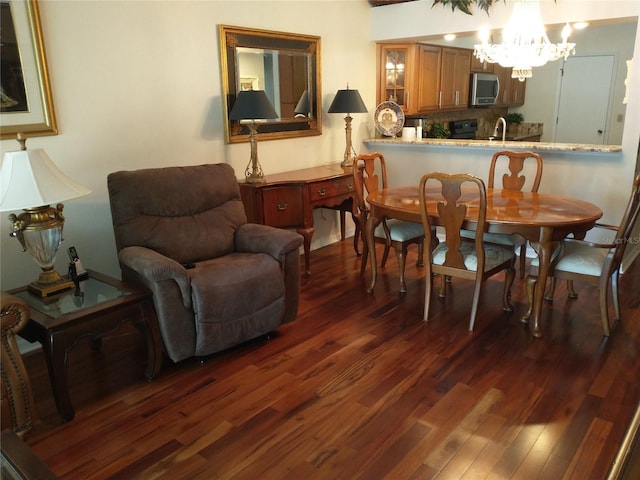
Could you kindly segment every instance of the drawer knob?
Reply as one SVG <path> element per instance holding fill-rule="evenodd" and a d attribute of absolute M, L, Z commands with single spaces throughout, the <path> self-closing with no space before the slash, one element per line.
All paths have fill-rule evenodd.
<path fill-rule="evenodd" d="M 286 209 L 288 206 L 287 202 L 283 201 L 276 204 L 276 206 L 277 210 L 282 211 L 286 210 Z"/>
<path fill-rule="evenodd" d="M 353 188 L 353 183 L 347 183 L 346 185 L 348 190 L 354 189 Z"/>
<path fill-rule="evenodd" d="M 321 196 L 324 196 L 326 193 L 326 188 L 322 188 L 318 190 L 318 194 Z"/>

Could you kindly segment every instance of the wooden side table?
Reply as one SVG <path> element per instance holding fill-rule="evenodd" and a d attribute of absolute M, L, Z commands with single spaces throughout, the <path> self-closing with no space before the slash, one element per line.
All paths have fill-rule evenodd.
<path fill-rule="evenodd" d="M 264 224 L 280 228 L 293 228 L 304 237 L 305 271 L 306 275 L 310 275 L 310 246 L 314 231 L 313 208 L 328 208 L 341 211 L 341 237 L 345 239 L 345 213 L 350 212 L 356 226 L 356 232 L 354 238 L 354 250 L 360 255 L 357 242 L 361 229 L 353 210 L 356 206 L 352 169 L 342 167 L 337 163 L 266 176 L 263 183 L 240 183 L 241 195 L 249 222 Z"/>
<path fill-rule="evenodd" d="M 150 291 L 120 281 L 93 271 L 88 271 L 90 278 L 80 283 L 80 287 L 74 291 L 73 289 L 51 298 L 43 299 L 29 292 L 25 286 L 9 292 L 26 301 L 30 308 L 31 319 L 19 335 L 33 343 L 37 341 L 42 344 L 49 373 L 54 396 L 58 410 L 64 421 L 73 419 L 75 412 L 72 406 L 68 389 L 67 370 L 67 353 L 81 342 L 87 340 L 93 349 L 99 349 L 102 338 L 117 331 L 124 323 L 130 322 L 144 330 L 147 344 L 147 364 L 145 375 L 150 382 L 159 372 L 162 362 L 162 342 Z"/>

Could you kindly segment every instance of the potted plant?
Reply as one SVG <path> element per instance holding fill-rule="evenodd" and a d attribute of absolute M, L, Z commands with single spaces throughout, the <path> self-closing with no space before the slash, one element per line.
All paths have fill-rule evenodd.
<path fill-rule="evenodd" d="M 431 137 L 442 139 L 450 137 L 450 131 L 444 127 L 445 126 L 441 123 L 436 122 L 431 125 L 428 132 Z"/>
<path fill-rule="evenodd" d="M 505 114 L 505 120 L 507 123 L 507 130 L 509 134 L 513 134 L 517 132 L 521 123 L 523 122 L 524 118 L 522 114 L 518 112 L 514 112 Z"/>

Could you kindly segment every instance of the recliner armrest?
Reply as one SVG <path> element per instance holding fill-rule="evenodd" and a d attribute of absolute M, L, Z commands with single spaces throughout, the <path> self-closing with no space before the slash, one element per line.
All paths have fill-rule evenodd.
<path fill-rule="evenodd" d="M 153 250 L 145 247 L 137 246 L 124 247 L 117 255 L 121 264 L 133 271 L 147 282 L 151 283 L 155 283 L 167 280 L 171 280 L 175 281 L 180 290 L 184 307 L 188 309 L 191 308 L 191 292 L 190 279 L 186 270 L 180 263 Z"/>
<path fill-rule="evenodd" d="M 301 235 L 292 231 L 272 227 L 260 224 L 248 223 L 242 225 L 236 230 L 235 237 L 235 243 L 236 251 L 250 253 L 265 253 L 270 255 L 279 261 L 290 252 L 299 248 L 302 244 L 303 240 Z"/>

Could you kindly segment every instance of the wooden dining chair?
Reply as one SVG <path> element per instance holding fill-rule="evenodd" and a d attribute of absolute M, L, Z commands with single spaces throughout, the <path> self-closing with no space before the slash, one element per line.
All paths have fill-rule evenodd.
<path fill-rule="evenodd" d="M 473 331 L 482 286 L 485 280 L 499 272 L 505 271 L 505 278 L 503 296 L 503 311 L 513 311 L 510 301 L 510 291 L 514 278 L 515 253 L 512 247 L 485 242 L 482 235 L 476 235 L 473 242 L 463 240 L 461 232 L 465 223 L 465 219 L 477 225 L 476 232 L 484 232 L 486 227 L 487 196 L 484 182 L 479 178 L 469 174 L 451 174 L 435 172 L 423 176 L 420 181 L 419 194 L 420 210 L 424 231 L 430 231 L 433 226 L 432 217 L 437 216 L 439 225 L 444 227 L 445 240 L 432 248 L 432 236 L 425 236 L 425 248 L 428 257 L 425 274 L 426 284 L 424 311 L 424 320 L 428 321 L 433 279 L 432 274 L 438 274 L 443 277 L 450 276 L 474 280 L 475 286 L 469 325 L 469 330 Z M 477 189 L 479 201 L 468 204 L 459 202 L 463 184 L 469 184 Z M 443 298 L 446 294 L 447 283 L 442 279 L 439 296 Z M 437 190 L 430 188 L 435 185 Z"/>
<path fill-rule="evenodd" d="M 509 171 L 502 174 L 501 183 L 502 189 L 522 191 L 525 185 L 529 186 L 531 192 L 537 192 L 540 184 L 543 168 L 543 162 L 540 155 L 532 152 L 519 152 L 503 150 L 495 153 L 491 160 L 487 188 L 494 188 L 496 183 L 496 171 L 500 172 Z M 519 251 L 519 277 L 523 279 L 526 268 L 526 249 L 527 243 L 524 238 L 516 234 L 506 234 L 484 233 L 484 241 L 510 246 Z M 535 174 L 532 181 L 527 182 L 527 177 L 522 173 L 525 168 L 525 162 L 532 163 L 532 159 L 536 161 Z M 462 234 L 469 238 L 473 238 L 474 232 L 466 231 Z"/>
<path fill-rule="evenodd" d="M 399 269 L 400 293 L 406 293 L 406 286 L 404 273 L 408 246 L 415 243 L 418 247 L 418 257 L 416 265 L 420 267 L 424 265 L 423 243 L 425 235 L 422 224 L 395 219 L 382 219 L 375 228 L 374 237 L 376 243 L 381 243 L 385 245 L 381 266 L 385 266 L 391 247 L 396 253 Z M 381 189 L 387 188 L 387 179 L 385 159 L 383 155 L 377 152 L 370 154 L 362 154 L 355 157 L 353 170 L 357 207 L 356 216 L 364 234 L 364 227 L 370 212 L 366 199 L 368 195 Z M 363 252 L 361 262 L 361 276 L 365 270 L 369 253 L 366 242 L 363 237 Z"/>
<path fill-rule="evenodd" d="M 557 261 L 552 265 L 550 285 L 544 299 L 552 302 L 556 279 L 567 279 L 568 298 L 578 298 L 573 286 L 573 280 L 582 281 L 598 287 L 601 319 L 605 336 L 609 336 L 611 324 L 609 320 L 609 290 L 611 295 L 616 322 L 620 320 L 620 312 L 618 286 L 620 274 L 620 266 L 626 247 L 630 242 L 632 232 L 640 214 L 640 174 L 634 180 L 632 191 L 619 227 L 606 224 L 596 224 L 593 230 L 599 230 L 604 233 L 603 238 L 611 240 L 601 243 L 570 238 L 563 240 L 560 248 L 557 252 Z M 534 290 L 537 279 L 539 263 L 537 257 L 531 261 L 529 274 L 527 278 L 527 293 L 530 307 L 522 318 L 524 322 L 528 321 L 532 311 Z"/>

